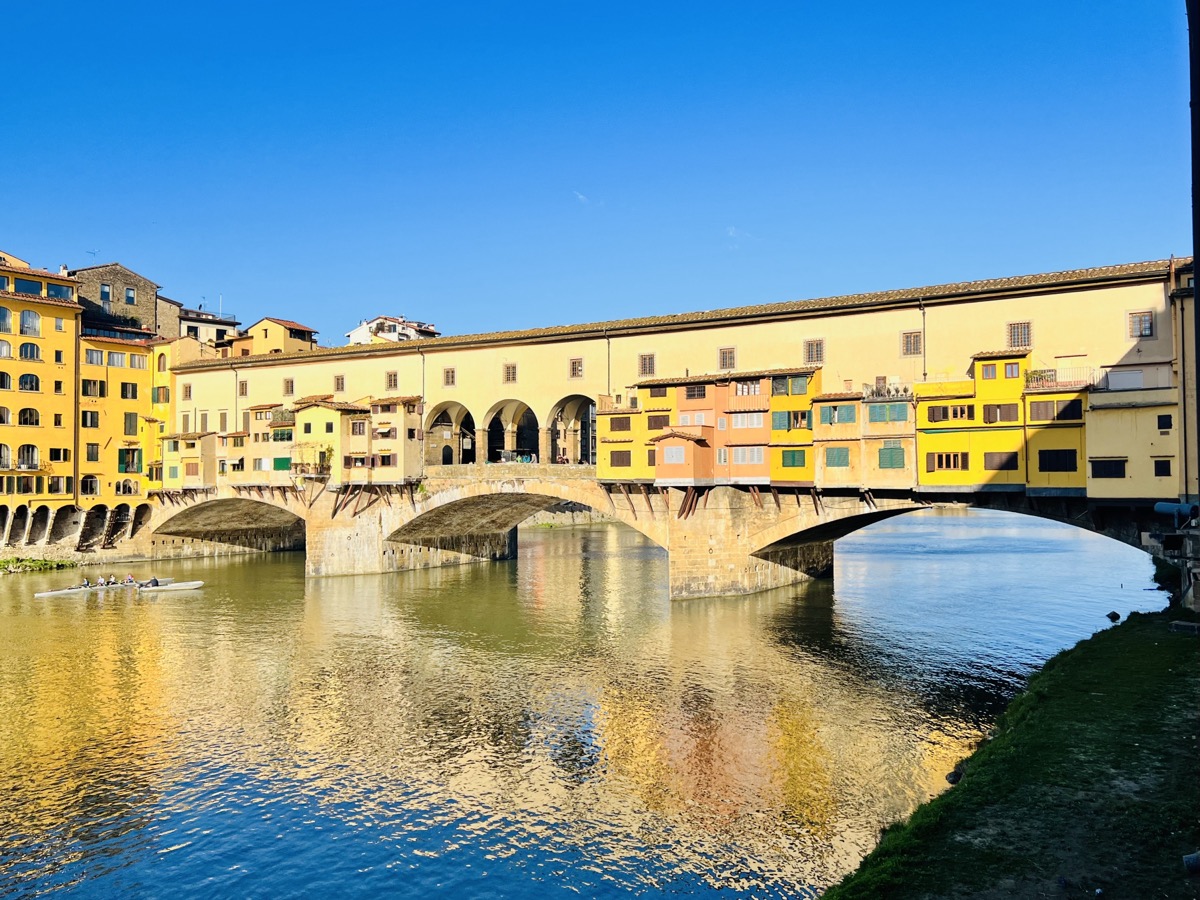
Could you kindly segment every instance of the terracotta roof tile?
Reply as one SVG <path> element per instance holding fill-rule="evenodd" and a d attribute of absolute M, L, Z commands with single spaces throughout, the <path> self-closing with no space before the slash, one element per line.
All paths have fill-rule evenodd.
<path fill-rule="evenodd" d="M 1005 350 L 1000 350 L 982 351 L 974 354 L 971 358 L 977 360 L 1011 358 L 1019 358 L 1028 356 L 1031 352 L 1029 348 L 1012 348 Z"/>
<path fill-rule="evenodd" d="M 16 302 L 35 303 L 39 303 L 75 309 L 83 309 L 81 305 L 72 300 L 64 300 L 56 298 L 45 297 L 36 295 L 24 294 L 8 291 L 0 291 L 0 299 L 9 299 Z"/>
<path fill-rule="evenodd" d="M 852 391 L 848 392 L 826 393 L 812 397 L 812 403 L 838 400 L 863 399 L 863 391 Z"/>
<path fill-rule="evenodd" d="M 812 375 L 821 368 L 818 366 L 804 366 L 742 372 L 726 372 L 669 378 L 661 378 L 639 381 L 632 387 L 670 386 L 703 383 L 725 383 L 731 381 L 740 381 L 780 376 L 799 375 Z"/>
<path fill-rule="evenodd" d="M 400 405 L 418 403 L 422 402 L 423 398 L 417 394 L 410 396 L 396 396 L 380 398 L 374 398 L 370 400 L 371 405 L 394 404 Z"/>
<path fill-rule="evenodd" d="M 310 327 L 291 320 L 286 320 L 273 317 L 264 317 L 264 321 L 270 321 L 290 329 L 305 331 L 317 334 L 317 330 Z"/>
<path fill-rule="evenodd" d="M 258 411 L 279 408 L 284 404 L 277 402 L 269 403 L 254 405 L 247 407 L 247 411 Z"/>
<path fill-rule="evenodd" d="M 656 443 L 666 439 L 677 438 L 693 442 L 702 442 L 706 439 L 701 435 L 682 431 L 675 429 L 670 429 L 649 439 L 649 442 Z"/>

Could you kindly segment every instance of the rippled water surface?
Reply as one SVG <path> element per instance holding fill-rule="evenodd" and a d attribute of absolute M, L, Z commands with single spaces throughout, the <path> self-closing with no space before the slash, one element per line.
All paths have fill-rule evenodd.
<path fill-rule="evenodd" d="M 0 594 L 0 892 L 21 896 L 335 896 L 415 895 L 439 888 L 469 897 L 639 893 L 811 896 L 855 866 L 884 826 L 945 787 L 944 777 L 1041 661 L 1107 623 L 1104 612 L 1160 608 L 1148 556 L 1081 531 L 1014 515 L 921 513 L 887 521 L 838 543 L 835 581 L 752 596 L 671 603 L 666 596 L 666 557 L 621 526 L 525 531 L 516 563 L 393 575 L 304 581 L 302 558 L 293 555 L 169 564 L 156 573 L 206 581 L 201 593 L 33 600 L 32 592 L 64 585 L 75 573 L 5 577 Z"/>

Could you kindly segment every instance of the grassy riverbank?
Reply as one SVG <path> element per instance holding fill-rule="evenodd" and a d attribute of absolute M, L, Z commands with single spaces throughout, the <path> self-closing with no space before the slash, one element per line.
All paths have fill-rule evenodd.
<path fill-rule="evenodd" d="M 0 559 L 0 572 L 11 573 L 9 574 L 19 573 L 57 570 L 76 567 L 78 563 L 68 560 L 53 560 L 13 557 Z"/>
<path fill-rule="evenodd" d="M 1173 611 L 1133 617 L 1052 658 L 999 720 L 992 739 L 961 765 L 962 781 L 912 814 L 908 822 L 891 827 L 857 872 L 824 894 L 824 900 L 903 900 L 907 898 L 1062 898 L 1093 897 L 1143 899 L 1200 897 L 1200 876 L 1187 877 L 1180 858 L 1200 848 L 1200 637 L 1168 630 L 1169 621 L 1197 619 L 1190 613 Z"/>

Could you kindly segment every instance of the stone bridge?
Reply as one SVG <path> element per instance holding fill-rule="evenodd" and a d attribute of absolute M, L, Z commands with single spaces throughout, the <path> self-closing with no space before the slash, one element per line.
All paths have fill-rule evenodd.
<path fill-rule="evenodd" d="M 866 491 L 839 492 L 745 487 L 677 488 L 614 486 L 597 483 L 593 466 L 497 464 L 480 467 L 429 466 L 422 482 L 329 486 L 319 481 L 266 484 L 224 484 L 216 488 L 159 495 L 149 526 L 140 534 L 146 556 L 172 555 L 176 542 L 205 542 L 215 548 L 306 549 L 307 573 L 314 576 L 383 572 L 513 558 L 516 551 L 516 526 L 531 515 L 569 503 L 590 507 L 636 530 L 668 552 L 670 596 L 680 598 L 754 592 L 832 573 L 833 541 L 873 522 L 943 502 L 1001 508 L 1070 522 L 1140 546 L 1140 523 L 1131 510 L 1105 511 L 1091 507 L 1084 498 L 1038 499 L 1009 494 L 936 497 L 899 490 L 886 495 Z"/>

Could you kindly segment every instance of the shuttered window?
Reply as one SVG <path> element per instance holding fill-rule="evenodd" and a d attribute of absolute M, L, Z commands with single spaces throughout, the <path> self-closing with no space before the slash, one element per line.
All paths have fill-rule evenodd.
<path fill-rule="evenodd" d="M 828 447 L 826 450 L 826 458 L 825 463 L 827 467 L 834 468 L 849 467 L 849 447 Z"/>
<path fill-rule="evenodd" d="M 926 454 L 926 472 L 945 470 L 969 470 L 969 453 L 962 452 L 935 453 L 931 452 Z"/>
<path fill-rule="evenodd" d="M 1038 467 L 1040 472 L 1077 472 L 1077 451 L 1073 449 L 1058 449 L 1056 450 L 1040 450 L 1038 454 Z"/>
<path fill-rule="evenodd" d="M 1096 478 L 1126 478 L 1127 459 L 1102 459 L 1090 461 L 1091 477 Z"/>
<path fill-rule="evenodd" d="M 1013 471 L 1018 469 L 1018 452 L 985 452 L 984 457 L 984 469 L 988 471 Z"/>
<path fill-rule="evenodd" d="M 772 413 L 772 430 L 776 430 L 785 431 L 789 429 L 790 421 L 790 416 L 788 411 L 776 411 Z"/>
<path fill-rule="evenodd" d="M 1019 405 L 1015 403 L 1008 404 L 984 404 L 983 409 L 983 419 L 984 423 L 994 423 L 1000 421 L 1018 421 L 1019 417 Z"/>
<path fill-rule="evenodd" d="M 873 423 L 882 423 L 892 421 L 904 422 L 908 420 L 908 405 L 904 403 L 873 403 L 868 405 L 869 421 Z"/>
<path fill-rule="evenodd" d="M 884 444 L 878 451 L 878 465 L 880 469 L 903 469 L 905 466 L 905 456 L 904 449 L 902 446 Z"/>
<path fill-rule="evenodd" d="M 610 465 L 615 468 L 618 467 L 631 467 L 631 451 L 625 450 L 619 451 L 611 451 L 610 458 Z"/>
<path fill-rule="evenodd" d="M 647 428 L 650 430 L 662 430 L 668 427 L 669 423 L 669 415 L 649 415 L 647 418 Z"/>
<path fill-rule="evenodd" d="M 631 430 L 631 419 L 627 416 L 621 417 L 613 417 L 609 419 L 610 427 L 610 431 L 615 432 L 627 432 Z"/>
<path fill-rule="evenodd" d="M 784 468 L 803 467 L 805 464 L 805 450 L 784 450 L 782 453 L 782 464 Z"/>

